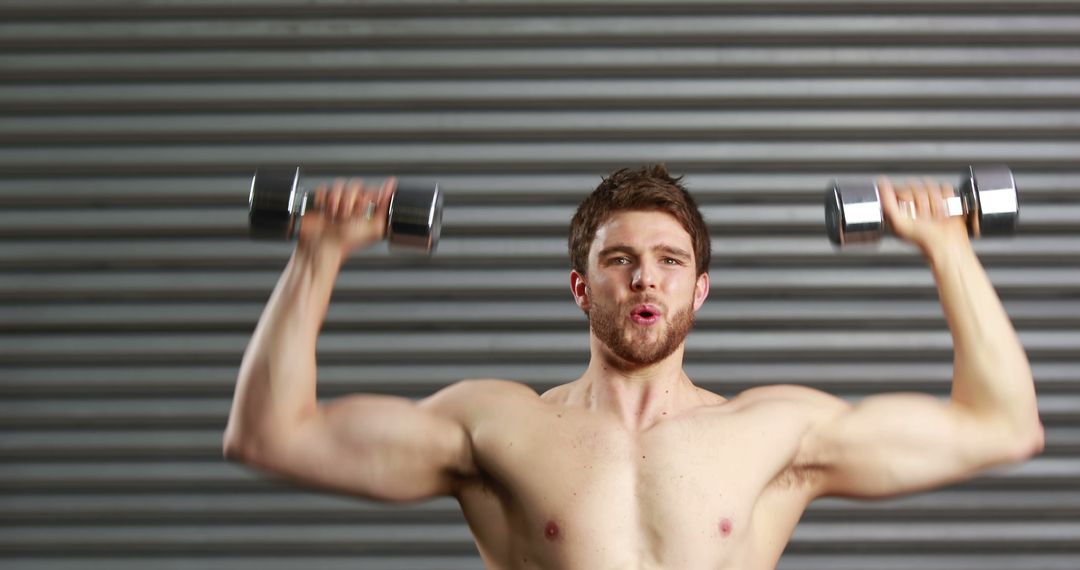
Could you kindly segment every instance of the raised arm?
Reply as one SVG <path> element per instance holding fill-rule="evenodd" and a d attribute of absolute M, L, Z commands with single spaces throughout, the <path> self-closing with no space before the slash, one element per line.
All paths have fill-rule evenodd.
<path fill-rule="evenodd" d="M 1038 414 L 1034 382 L 1025 351 L 1001 303 L 972 248 L 962 219 L 948 218 L 944 198 L 952 194 L 952 188 L 928 181 L 912 182 L 896 190 L 886 178 L 879 183 L 884 208 L 895 233 L 920 247 L 934 274 L 942 306 L 954 340 L 954 373 L 950 400 L 944 402 L 926 394 L 907 393 L 872 396 L 852 407 L 831 397 L 812 396 L 818 411 L 816 420 L 804 439 L 798 461 L 823 473 L 821 494 L 881 497 L 930 488 L 966 479 L 992 466 L 1023 461 L 1043 450 L 1043 430 Z M 916 203 L 914 217 L 898 208 L 897 200 Z"/>
<path fill-rule="evenodd" d="M 316 342 L 328 308 L 334 282 L 349 251 L 381 240 L 393 182 L 375 191 L 366 190 L 358 183 L 338 181 L 330 194 L 320 190 L 316 198 L 325 208 L 324 218 L 305 216 L 299 243 L 269 301 L 245 353 L 224 438 L 225 456 L 308 484 L 375 499 L 393 501 L 416 500 L 452 492 L 456 479 L 471 472 L 473 462 L 468 434 L 459 415 L 461 385 L 452 387 L 418 404 L 402 398 L 358 395 L 320 405 L 316 398 Z M 363 215 L 370 200 L 376 202 L 375 214 L 369 218 Z"/>

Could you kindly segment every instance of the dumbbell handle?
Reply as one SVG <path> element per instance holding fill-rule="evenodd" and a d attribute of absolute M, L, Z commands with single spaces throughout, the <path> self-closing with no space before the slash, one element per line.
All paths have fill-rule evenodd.
<path fill-rule="evenodd" d="M 952 196 L 945 199 L 948 217 L 961 217 L 967 215 L 961 196 Z M 901 210 L 907 210 L 914 218 L 916 203 L 912 201 L 906 201 L 900 200 L 897 204 Z"/>
<path fill-rule="evenodd" d="M 319 206 L 315 204 L 316 195 L 314 191 L 310 191 L 298 187 L 295 193 L 293 199 L 298 201 L 295 207 L 297 207 L 297 219 L 295 227 L 290 230 L 290 238 L 299 231 L 299 225 L 301 220 L 308 211 L 320 213 L 325 210 L 325 206 Z M 389 228 L 392 221 L 391 216 L 387 215 L 386 227 Z M 367 205 L 373 211 L 376 203 L 372 202 Z M 393 195 L 391 201 L 390 212 L 393 212 Z M 370 218 L 370 214 L 364 213 L 366 217 Z"/>

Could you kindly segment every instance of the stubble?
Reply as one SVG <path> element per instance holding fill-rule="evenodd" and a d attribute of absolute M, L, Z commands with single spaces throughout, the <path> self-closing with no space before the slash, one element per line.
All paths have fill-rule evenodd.
<path fill-rule="evenodd" d="M 631 370 L 643 368 L 661 361 L 674 353 L 685 340 L 694 324 L 694 313 L 691 305 L 674 311 L 667 323 L 667 330 L 659 339 L 650 339 L 652 328 L 634 324 L 628 317 L 632 309 L 638 302 L 631 305 L 609 307 L 602 303 L 591 305 L 588 314 L 590 325 L 597 338 Z"/>

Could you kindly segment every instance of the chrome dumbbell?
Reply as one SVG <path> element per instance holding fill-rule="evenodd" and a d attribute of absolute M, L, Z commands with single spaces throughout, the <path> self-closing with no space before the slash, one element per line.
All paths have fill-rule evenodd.
<path fill-rule="evenodd" d="M 301 169 L 297 168 L 259 168 L 252 178 L 249 200 L 249 233 L 255 239 L 290 240 L 298 236 L 301 221 L 306 212 L 313 211 L 314 194 L 300 187 Z M 437 246 L 441 231 L 443 197 L 437 185 L 420 185 L 399 182 L 390 204 L 386 237 L 393 252 L 401 250 L 431 254 Z"/>
<path fill-rule="evenodd" d="M 946 200 L 949 216 L 965 216 L 970 235 L 974 238 L 996 235 L 1007 235 L 1015 232 L 1019 215 L 1019 197 L 1012 171 L 1006 166 L 971 166 L 959 186 L 959 195 Z M 826 231 L 831 241 L 838 246 L 879 241 L 887 228 L 877 184 L 871 180 L 833 180 L 825 195 L 825 213 Z"/>

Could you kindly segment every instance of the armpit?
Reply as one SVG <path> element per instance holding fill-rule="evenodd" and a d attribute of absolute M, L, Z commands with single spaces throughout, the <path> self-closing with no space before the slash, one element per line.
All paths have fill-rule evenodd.
<path fill-rule="evenodd" d="M 779 490 L 793 490 L 811 487 L 821 482 L 823 471 L 822 467 L 802 465 L 792 465 L 782 471 L 769 483 L 769 487 L 775 488 Z"/>

